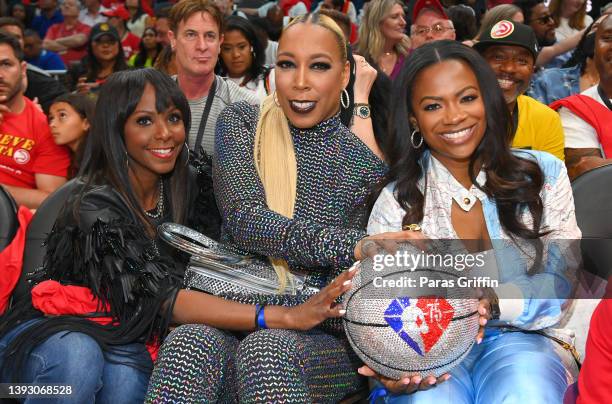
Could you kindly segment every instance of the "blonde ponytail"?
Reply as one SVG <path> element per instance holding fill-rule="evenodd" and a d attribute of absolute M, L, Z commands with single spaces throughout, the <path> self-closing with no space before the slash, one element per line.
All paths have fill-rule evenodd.
<path fill-rule="evenodd" d="M 296 197 L 297 177 L 297 164 L 293 142 L 287 118 L 275 99 L 275 93 L 266 97 L 263 101 L 260 108 L 260 115 L 256 130 L 254 144 L 254 158 L 256 169 L 264 188 L 267 206 L 273 211 L 288 218 L 293 218 Z M 295 25 L 301 23 L 310 23 L 321 26 L 331 31 L 334 35 L 339 48 L 342 62 L 347 62 L 347 53 L 344 36 L 341 29 L 330 17 L 315 13 L 298 16 L 284 28 L 283 32 Z M 285 260 L 278 258 L 268 257 L 279 279 L 279 294 L 287 288 L 287 282 L 294 286 L 293 277 Z"/>
<path fill-rule="evenodd" d="M 254 158 L 256 169 L 263 185 L 267 204 L 270 209 L 288 218 L 293 218 L 296 197 L 297 175 L 297 165 L 293 143 L 287 119 L 281 108 L 275 104 L 274 95 L 269 95 L 262 103 L 254 141 Z M 284 259 L 270 257 L 271 262 L 278 277 L 281 292 L 285 290 L 288 279 L 293 286 L 293 280 L 287 263 Z"/>

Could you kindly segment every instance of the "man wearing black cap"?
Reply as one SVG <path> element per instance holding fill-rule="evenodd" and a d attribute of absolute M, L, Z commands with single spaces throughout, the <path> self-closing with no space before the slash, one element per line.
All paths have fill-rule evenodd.
<path fill-rule="evenodd" d="M 533 73 L 538 51 L 537 41 L 532 29 L 528 26 L 510 21 L 504 20 L 494 25 L 491 29 L 484 32 L 480 40 L 474 47 L 485 58 L 496 74 L 514 122 L 515 132 L 511 147 L 546 151 L 563 160 L 564 156 L 564 139 L 562 126 L 558 115 L 551 109 L 530 97 L 522 95 L 528 87 Z"/>

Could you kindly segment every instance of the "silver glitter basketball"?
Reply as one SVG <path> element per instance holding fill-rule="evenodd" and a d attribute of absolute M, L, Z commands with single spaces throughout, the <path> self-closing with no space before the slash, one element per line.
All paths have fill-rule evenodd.
<path fill-rule="evenodd" d="M 359 273 L 354 277 L 351 289 L 344 295 L 344 306 L 347 311 L 344 317 L 345 332 L 352 347 L 365 364 L 381 375 L 398 380 L 404 375 L 439 376 L 450 371 L 468 354 L 474 343 L 479 328 L 478 303 L 473 289 L 457 287 L 457 279 L 466 275 L 449 268 L 425 266 L 410 268 L 388 265 L 381 271 L 374 271 L 372 258 L 362 261 Z M 420 284 L 426 277 L 427 285 Z M 412 246 L 410 252 L 417 252 Z"/>

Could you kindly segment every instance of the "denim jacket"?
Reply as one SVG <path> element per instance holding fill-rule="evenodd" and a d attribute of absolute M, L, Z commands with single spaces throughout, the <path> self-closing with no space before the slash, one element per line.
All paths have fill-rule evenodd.
<path fill-rule="evenodd" d="M 553 102 L 571 95 L 580 93 L 580 66 L 576 66 L 567 68 L 553 68 L 545 70 L 532 80 L 530 88 L 526 94 L 548 106 Z"/>
<path fill-rule="evenodd" d="M 546 177 L 540 194 L 543 204 L 541 231 L 549 231 L 541 239 L 545 245 L 541 268 L 534 276 L 527 273 L 533 262 L 533 251 L 526 250 L 522 244 L 520 250 L 500 223 L 496 201 L 474 186 L 467 190 L 455 180 L 442 164 L 427 152 L 422 158 L 421 163 L 427 178 L 419 179 L 419 185 L 425 196 L 424 215 L 421 225 L 424 236 L 431 239 L 458 239 L 451 222 L 451 209 L 454 194 L 462 198 L 467 193 L 476 196 L 481 203 L 487 228 L 493 247 L 499 274 L 499 287 L 495 288 L 500 300 L 501 317 L 498 324 L 490 321 L 489 325 L 509 325 L 523 329 L 534 330 L 551 327 L 558 323 L 564 313 L 565 303 L 571 292 L 572 272 L 578 264 L 576 251 L 567 247 L 564 240 L 577 240 L 582 237 L 575 218 L 573 195 L 565 167 L 561 161 L 546 152 L 526 150 L 514 150 L 513 152 L 523 158 L 536 160 Z M 384 188 L 374 206 L 369 219 L 368 234 L 376 234 L 386 232 L 401 231 L 405 212 L 395 198 L 395 181 Z M 533 223 L 529 211 L 525 208 L 520 219 L 527 225 Z M 486 181 L 486 174 L 481 170 L 476 180 L 482 186 Z"/>

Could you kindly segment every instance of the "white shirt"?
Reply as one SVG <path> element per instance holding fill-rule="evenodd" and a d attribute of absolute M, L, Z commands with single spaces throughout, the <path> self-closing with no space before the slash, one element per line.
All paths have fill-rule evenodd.
<path fill-rule="evenodd" d="M 596 130 L 589 124 L 577 116 L 567 108 L 560 108 L 559 112 L 565 136 L 565 148 L 600 148 L 602 156 L 606 157 L 600 144 Z M 582 92 L 581 94 L 592 98 L 601 104 L 605 105 L 597 90 L 597 86 L 594 86 Z"/>
<path fill-rule="evenodd" d="M 557 41 L 561 41 L 581 31 L 576 29 L 569 27 L 569 19 L 561 17 L 559 25 L 555 30 L 556 36 Z M 588 27 L 593 21 L 592 17 L 588 15 L 585 15 L 584 22 L 585 27 Z"/>
<path fill-rule="evenodd" d="M 98 13 L 95 17 L 91 14 L 89 12 L 86 8 L 81 10 L 79 16 L 79 21 L 86 25 L 93 26 L 98 23 L 106 22 L 107 18 L 102 13 L 110 10 L 101 5 Z"/>
<path fill-rule="evenodd" d="M 250 81 L 243 85 L 244 76 L 239 78 L 235 78 L 227 77 L 227 79 L 233 82 L 241 88 L 247 90 L 252 93 L 258 98 L 259 102 L 263 101 L 263 100 L 267 95 L 265 89 L 265 82 L 263 78 L 259 78 Z"/>
<path fill-rule="evenodd" d="M 268 44 L 266 49 L 265 52 L 265 64 L 271 66 L 275 65 L 276 61 L 278 46 L 278 42 L 270 40 L 268 40 Z"/>

